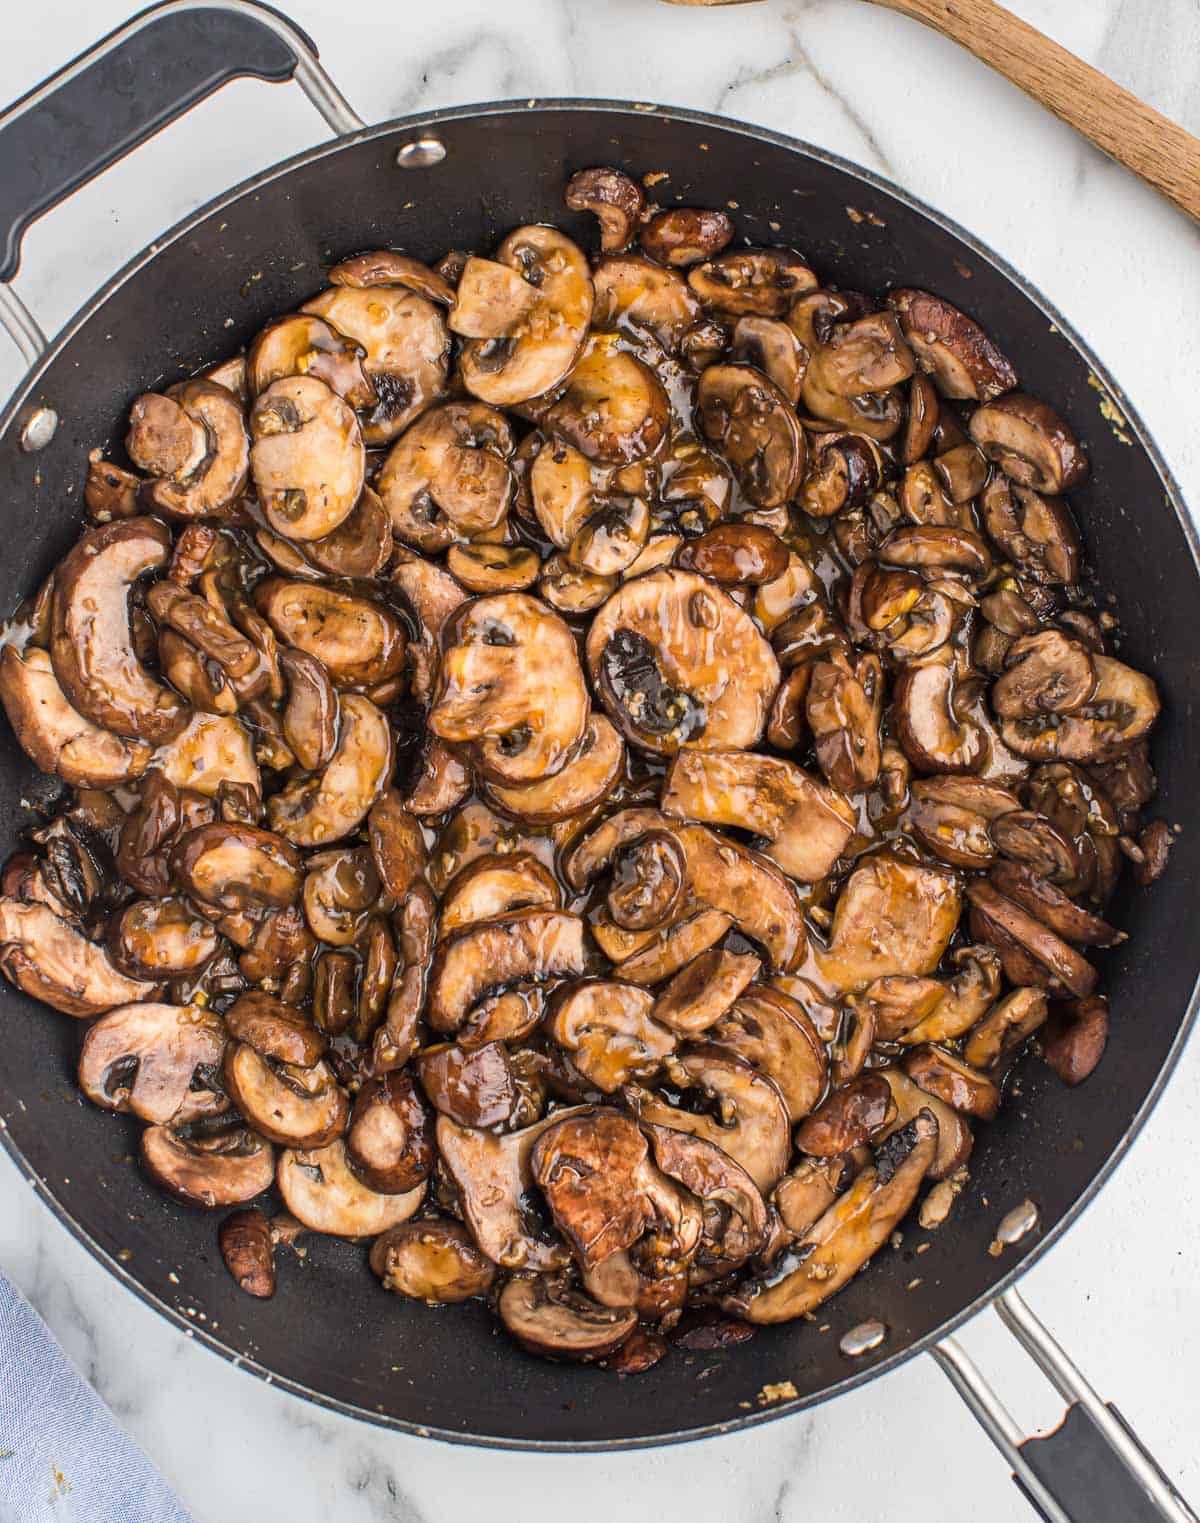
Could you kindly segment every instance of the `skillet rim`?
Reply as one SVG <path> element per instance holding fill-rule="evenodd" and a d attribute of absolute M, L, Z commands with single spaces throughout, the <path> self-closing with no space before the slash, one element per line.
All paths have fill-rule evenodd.
<path fill-rule="evenodd" d="M 888 178 L 799 138 L 737 119 L 686 108 L 600 97 L 538 97 L 463 105 L 399 117 L 317 144 L 243 181 L 199 207 L 134 256 L 80 306 L 28 372 L 0 416 L 0 447 L 33 397 L 40 380 L 98 308 L 162 252 L 216 212 L 305 166 L 339 151 L 404 131 L 436 128 L 452 122 L 481 117 L 563 111 L 621 113 L 724 132 L 774 146 L 832 168 L 888 196 L 960 242 L 997 271 L 1044 314 L 1083 359 L 1123 413 L 1129 429 L 1155 469 L 1190 550 L 1192 569 L 1200 581 L 1200 531 L 1187 510 L 1179 484 L 1139 413 L 1096 353 L 1048 298 L 1003 257 L 955 221 Z M 1015 1257 L 1007 1272 L 990 1288 L 923 1336 L 817 1392 L 716 1423 L 643 1437 L 562 1441 L 480 1435 L 422 1424 L 336 1398 L 282 1375 L 235 1349 L 145 1287 L 76 1221 L 28 1162 L 7 1126 L 0 1123 L 0 1141 L 20 1172 L 67 1231 L 119 1282 L 193 1341 L 272 1386 L 344 1416 L 417 1437 L 477 1448 L 538 1453 L 596 1453 L 664 1447 L 747 1429 L 818 1406 L 886 1374 L 932 1348 L 986 1308 L 1056 1244 L 1114 1175 L 1172 1076 L 1200 1010 L 1200 970 L 1178 1027 L 1155 1081 L 1118 1142 L 1082 1193 L 1050 1228 L 1013 1249 Z"/>

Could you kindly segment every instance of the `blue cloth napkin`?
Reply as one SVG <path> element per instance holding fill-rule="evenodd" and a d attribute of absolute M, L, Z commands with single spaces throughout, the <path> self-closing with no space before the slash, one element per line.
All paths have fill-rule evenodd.
<path fill-rule="evenodd" d="M 112 1414 L 72 1364 L 43 1321 L 18 1291 L 0 1274 L 0 1523 L 193 1523 L 160 1474 L 114 1420 Z"/>

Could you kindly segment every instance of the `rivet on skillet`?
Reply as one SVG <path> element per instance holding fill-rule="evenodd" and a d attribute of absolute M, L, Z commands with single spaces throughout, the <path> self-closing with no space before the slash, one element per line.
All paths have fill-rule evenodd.
<path fill-rule="evenodd" d="M 839 1342 L 839 1348 L 842 1354 L 852 1358 L 859 1357 L 878 1347 L 885 1340 L 887 1333 L 886 1326 L 878 1320 L 870 1319 L 854 1326 L 843 1335 Z"/>
<path fill-rule="evenodd" d="M 52 408 L 41 406 L 31 412 L 23 425 L 19 437 L 20 447 L 27 453 L 37 452 L 45 448 L 52 440 L 57 430 L 59 419 L 57 412 Z"/>
<path fill-rule="evenodd" d="M 395 161 L 398 167 L 410 169 L 431 167 L 443 161 L 448 153 L 445 145 L 438 138 L 426 137 L 405 143 L 397 150 Z"/>

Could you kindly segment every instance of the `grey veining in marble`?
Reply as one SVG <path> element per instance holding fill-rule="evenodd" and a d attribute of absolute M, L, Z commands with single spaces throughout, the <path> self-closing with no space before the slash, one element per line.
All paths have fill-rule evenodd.
<path fill-rule="evenodd" d="M 969 227 L 1042 287 L 1094 344 L 1144 415 L 1191 499 L 1200 503 L 1200 439 L 1194 402 L 1200 350 L 1200 231 L 954 45 L 898 16 L 851 0 L 776 0 L 709 11 L 624 0 L 295 0 L 289 6 L 358 110 L 369 120 L 447 104 L 528 95 L 620 95 L 724 112 L 800 136 L 886 173 Z M 168 1326 L 98 1269 L 0 1158 L 0 1261 L 203 1523 L 250 1518 L 274 1523 L 457 1523 L 497 1504 L 526 1522 L 721 1518 L 723 1523 L 915 1523 L 937 1513 L 978 1523 L 1024 1523 L 1033 1516 L 943 1377 L 924 1361 L 813 1413 L 705 1444 L 625 1455 L 531 1457 L 453 1449 L 388 1434 L 308 1406 L 233 1369 Z M 1200 1130 L 1200 1051 L 1194 1044 L 1140 1142 L 1087 1216 L 1024 1283 L 1028 1299 L 1192 1495 L 1200 1494 L 1200 1384 L 1187 1377 L 1200 1336 L 1195 1270 L 1200 1190 L 1178 1159 Z M 50 330 L 128 256 L 204 199 L 320 135 L 320 125 L 297 93 L 248 82 L 231 87 L 31 232 L 18 288 Z M 1200 132 L 1200 9 L 1194 0 L 1009 0 L 1010 7 Z M 131 12 L 130 0 L 49 0 L 40 6 L 8 7 L 0 66 L 0 99 L 12 99 Z M 968 1330 L 966 1344 L 992 1373 L 1023 1424 L 1054 1424 L 1062 1410 L 991 1319 Z M 0 387 L 16 383 L 17 363 L 0 351 Z"/>

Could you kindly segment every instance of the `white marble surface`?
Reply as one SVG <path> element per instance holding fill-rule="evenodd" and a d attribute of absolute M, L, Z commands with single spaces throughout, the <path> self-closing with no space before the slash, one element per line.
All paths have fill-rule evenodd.
<path fill-rule="evenodd" d="M 713 13 L 621 0 L 295 0 L 289 6 L 367 120 L 453 103 L 535 95 L 622 95 L 727 113 L 807 138 L 890 175 L 976 232 L 1036 282 L 1098 349 L 1147 420 L 1191 499 L 1200 504 L 1200 436 L 1195 423 L 1195 379 L 1200 353 L 1200 232 L 965 53 L 908 21 L 850 0 L 777 0 Z M 746 1523 L 821 1517 L 831 1523 L 915 1523 L 931 1511 L 977 1523 L 1022 1523 L 1031 1516 L 990 1447 L 935 1368 L 924 1360 L 816 1412 L 702 1445 L 627 1455 L 545 1458 L 447 1449 L 331 1416 L 237 1372 L 169 1327 L 115 1284 L 51 1218 L 5 1158 L 0 1160 L 0 1265 L 22 1288 L 203 1523 L 247 1518 L 294 1523 L 450 1523 L 497 1503 L 525 1519 L 710 1518 Z M 1024 1282 L 1028 1298 L 1067 1343 L 1104 1394 L 1114 1396 L 1193 1499 L 1200 1494 L 1200 1388 L 1190 1374 L 1200 1342 L 1200 1304 L 1194 1290 L 1200 1195 L 1188 1157 L 1200 1122 L 1200 1048 L 1193 1042 L 1166 1097 L 1119 1174 L 1075 1230 Z M 296 92 L 239 83 L 30 233 L 18 288 L 52 331 L 117 264 L 201 200 L 319 136 L 318 125 Z M 1010 0 L 1013 9 L 1200 133 L 1200 11 L 1195 0 Z M 130 0 L 48 0 L 6 10 L 0 100 L 13 98 L 132 11 Z M 1025 1424 L 1052 1424 L 1061 1409 L 988 1320 L 965 1335 Z M 15 384 L 18 366 L 2 354 L 0 387 Z"/>

